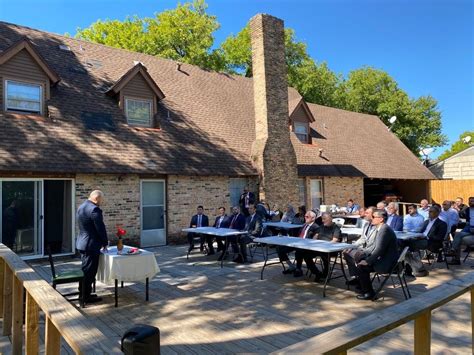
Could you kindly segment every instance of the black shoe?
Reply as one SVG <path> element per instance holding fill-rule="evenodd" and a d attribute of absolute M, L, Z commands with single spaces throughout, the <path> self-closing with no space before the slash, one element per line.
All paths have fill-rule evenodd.
<path fill-rule="evenodd" d="M 294 273 L 296 269 L 292 268 L 294 269 L 289 269 L 291 268 L 287 269 L 286 269 L 281 272 L 284 274 L 292 274 Z"/>
<path fill-rule="evenodd" d="M 313 274 L 315 274 L 314 282 L 318 282 L 318 283 L 323 281 L 326 279 L 323 276 L 320 272 L 316 273 L 313 272 Z"/>
<path fill-rule="evenodd" d="M 233 260 L 233 262 L 242 264 L 243 263 L 245 262 L 243 258 L 241 257 L 243 256 L 238 255 L 240 256 L 235 257 Z"/>
<path fill-rule="evenodd" d="M 303 276 L 303 273 L 301 269 L 295 269 L 294 273 L 293 271 L 293 276 L 295 277 L 299 277 Z"/>
<path fill-rule="evenodd" d="M 421 270 L 417 272 L 413 275 L 418 278 L 419 277 L 424 277 L 429 276 L 429 272 L 426 270 Z"/>
<path fill-rule="evenodd" d="M 354 285 L 358 286 L 360 285 L 359 280 L 358 278 L 353 278 L 353 279 L 346 281 L 346 285 Z"/>
<path fill-rule="evenodd" d="M 191 253 L 191 252 L 194 248 L 194 246 L 189 246 L 188 250 L 188 254 Z"/>
<path fill-rule="evenodd" d="M 372 300 L 374 298 L 375 294 L 374 292 L 371 292 L 362 294 L 356 296 L 357 299 L 362 300 Z"/>
<path fill-rule="evenodd" d="M 86 299 L 85 303 L 88 304 L 101 302 L 102 300 L 102 298 L 97 296 L 95 297 L 90 297 L 86 298 Z"/>

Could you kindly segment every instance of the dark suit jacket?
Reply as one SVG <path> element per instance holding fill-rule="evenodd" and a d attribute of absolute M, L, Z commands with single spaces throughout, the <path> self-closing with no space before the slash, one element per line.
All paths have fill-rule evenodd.
<path fill-rule="evenodd" d="M 397 261 L 399 256 L 397 246 L 397 238 L 394 232 L 387 224 L 383 224 L 377 232 L 375 236 L 370 238 L 374 238 L 374 248 L 366 254 L 366 262 L 373 267 L 376 272 L 383 273 L 391 272 L 390 271 Z"/>
<path fill-rule="evenodd" d="M 254 217 L 252 220 L 252 216 L 249 216 L 247 220 L 246 230 L 248 231 L 248 235 L 252 237 L 253 238 L 259 238 L 262 232 L 263 224 L 262 220 L 259 215 L 255 213 Z"/>
<path fill-rule="evenodd" d="M 233 224 L 232 225 L 233 218 L 234 220 L 235 215 L 233 215 L 229 216 L 229 228 L 235 229 L 238 230 L 244 230 L 246 225 L 246 219 L 244 215 L 240 213 L 239 213 L 236 218 Z"/>
<path fill-rule="evenodd" d="M 242 209 L 246 208 L 245 207 L 245 199 L 246 193 L 242 193 L 239 199 L 239 204 Z M 254 193 L 250 192 L 249 193 L 249 199 L 248 203 L 250 204 L 254 204 L 255 202 L 255 197 Z"/>
<path fill-rule="evenodd" d="M 108 245 L 108 241 L 106 229 L 103 220 L 102 210 L 96 205 L 87 199 L 78 209 L 76 216 L 78 221 L 79 231 L 79 235 L 76 241 L 76 248 L 81 251 L 93 252 L 99 253 L 101 248 Z"/>
<path fill-rule="evenodd" d="M 209 220 L 207 216 L 203 214 L 202 216 L 201 223 L 201 227 L 208 227 L 209 225 Z M 198 219 L 198 215 L 197 214 L 191 217 L 190 227 L 195 226 L 197 226 Z"/>
<path fill-rule="evenodd" d="M 306 234 L 306 239 L 313 239 L 315 235 L 319 232 L 319 226 L 317 223 L 313 223 L 309 228 Z M 298 231 L 297 237 L 298 236 L 304 228 L 306 224 Z"/>
<path fill-rule="evenodd" d="M 393 215 L 391 222 L 389 225 L 394 231 L 402 231 L 403 229 L 403 219 L 401 216 L 397 215 Z"/>
<path fill-rule="evenodd" d="M 229 228 L 230 223 L 229 216 L 225 215 L 224 214 L 224 218 L 220 225 L 220 228 Z M 220 216 L 218 216 L 215 221 L 213 227 L 217 227 Z"/>
<path fill-rule="evenodd" d="M 428 241 L 429 249 L 432 249 L 431 246 L 436 244 L 437 248 L 440 248 L 447 234 L 447 223 L 438 218 L 437 218 L 434 223 L 429 232 L 428 233 Z M 422 233 L 424 233 L 429 223 L 429 220 L 426 220 L 423 225 L 421 232 Z"/>

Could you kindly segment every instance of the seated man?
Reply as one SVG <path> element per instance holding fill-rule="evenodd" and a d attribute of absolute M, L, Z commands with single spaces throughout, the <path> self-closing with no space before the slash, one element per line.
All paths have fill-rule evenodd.
<path fill-rule="evenodd" d="M 352 199 L 350 199 L 347 201 L 346 210 L 347 214 L 357 214 L 360 207 L 357 203 L 356 205 Z"/>
<path fill-rule="evenodd" d="M 474 197 L 469 197 L 469 207 L 464 210 L 464 216 L 466 220 L 466 225 L 461 232 L 458 232 L 455 236 L 452 244 L 453 254 L 454 254 L 452 262 L 454 264 L 460 264 L 461 244 L 470 245 L 474 245 Z"/>
<path fill-rule="evenodd" d="M 358 239 L 353 243 L 358 248 L 345 250 L 343 253 L 343 256 L 348 266 L 350 276 L 356 277 L 357 273 L 356 263 L 360 260 L 356 260 L 361 253 L 363 249 L 370 248 L 374 241 L 375 240 L 370 238 L 375 234 L 375 228 L 372 224 L 373 212 L 375 211 L 375 207 L 371 206 L 366 209 L 365 212 L 364 221 L 366 222 L 362 228 L 362 233 L 359 239 Z M 358 279 L 348 281 L 348 284 L 356 285 L 360 284 L 359 283 Z"/>
<path fill-rule="evenodd" d="M 428 220 L 429 216 L 429 203 L 427 199 L 422 199 L 420 202 L 420 208 L 418 208 L 417 212 L 426 220 Z"/>
<path fill-rule="evenodd" d="M 239 242 L 240 246 L 240 253 L 233 261 L 237 263 L 243 263 L 247 262 L 247 244 L 251 243 L 254 239 L 260 237 L 262 232 L 263 224 L 262 220 L 256 212 L 256 208 L 254 204 L 250 204 L 248 209 L 249 213 L 249 217 L 247 218 L 248 222 L 245 229 L 249 233 L 241 237 Z"/>
<path fill-rule="evenodd" d="M 229 224 L 228 228 L 238 230 L 240 231 L 245 229 L 246 219 L 244 215 L 242 214 L 239 206 L 234 206 L 232 210 L 233 214 L 228 218 Z M 238 239 L 238 236 L 230 236 L 226 238 L 226 242 L 231 244 L 234 254 L 239 254 L 239 248 L 237 243 Z M 224 245 L 223 252 L 218 258 L 219 262 L 225 256 L 228 249 L 228 245 Z"/>
<path fill-rule="evenodd" d="M 215 222 L 213 226 L 215 228 L 228 228 L 230 223 L 230 222 L 226 213 L 225 207 L 219 207 L 219 216 L 217 216 Z M 212 255 L 214 254 L 213 241 L 214 237 L 210 235 L 206 237 L 206 241 L 208 245 L 209 251 L 207 255 Z M 216 238 L 216 240 L 218 247 L 217 251 L 222 251 L 224 248 L 224 244 L 221 238 Z"/>
<path fill-rule="evenodd" d="M 387 206 L 387 211 L 388 215 L 387 224 L 388 225 L 395 231 L 402 231 L 403 229 L 403 219 L 402 217 L 398 215 L 398 204 L 394 202 L 390 202 Z"/>
<path fill-rule="evenodd" d="M 301 270 L 303 255 L 302 253 L 298 255 L 296 267 L 289 259 L 288 254 L 296 249 L 288 247 L 283 246 L 279 246 L 277 249 L 279 259 L 282 264 L 286 262 L 288 266 L 288 269 L 284 270 L 283 274 L 295 273 L 295 277 L 302 276 L 303 274 Z M 316 213 L 313 211 L 309 211 L 304 215 L 306 222 L 299 231 L 297 236 L 301 238 L 305 238 L 312 239 L 319 227 L 317 223 L 315 223 L 316 217 Z"/>
<path fill-rule="evenodd" d="M 198 206 L 197 209 L 197 214 L 192 217 L 191 220 L 189 228 L 204 227 L 208 227 L 209 225 L 209 220 L 207 216 L 203 214 L 204 208 L 203 210 L 203 206 Z M 194 239 L 196 233 L 188 233 L 189 251 L 190 252 L 194 247 L 194 242 L 193 237 Z M 200 251 L 203 251 L 204 240 L 204 236 L 200 234 L 196 234 L 201 237 L 200 238 Z"/>
<path fill-rule="evenodd" d="M 403 230 L 409 232 L 419 232 L 422 230 L 424 223 L 424 217 L 418 214 L 416 205 L 415 204 L 412 204 L 408 205 L 408 214 L 404 216 L 403 225 Z"/>
<path fill-rule="evenodd" d="M 445 200 L 442 205 L 442 209 L 439 218 L 446 222 L 448 226 L 448 233 L 452 235 L 453 239 L 455 236 L 457 227 L 460 219 L 459 216 L 458 212 L 452 207 L 453 203 L 452 201 L 446 200 Z"/>
<path fill-rule="evenodd" d="M 359 283 L 361 294 L 356 297 L 361 300 L 371 300 L 375 295 L 370 277 L 370 273 L 374 271 L 381 273 L 387 273 L 391 271 L 398 259 L 397 240 L 395 233 L 386 223 L 387 215 L 386 211 L 382 210 L 375 210 L 373 213 L 372 224 L 374 227 L 369 238 L 373 241 L 366 248 L 362 248 L 358 257 L 357 268 L 357 276 Z"/>
<path fill-rule="evenodd" d="M 414 239 L 402 241 L 398 244 L 403 248 L 408 245 L 410 248 L 405 260 L 407 264 L 411 267 L 414 272 L 414 276 L 419 277 L 428 276 L 429 272 L 425 268 L 421 261 L 419 251 L 424 249 L 434 252 L 436 252 L 443 247 L 443 242 L 447 235 L 447 224 L 439 218 L 438 219 L 441 209 L 438 205 L 434 205 L 429 208 L 429 218 L 424 223 L 420 232 L 423 233 L 426 239 Z"/>

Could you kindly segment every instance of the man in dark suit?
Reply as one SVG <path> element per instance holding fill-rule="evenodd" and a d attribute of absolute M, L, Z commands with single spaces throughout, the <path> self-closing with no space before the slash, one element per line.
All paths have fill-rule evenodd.
<path fill-rule="evenodd" d="M 405 260 L 410 266 L 414 272 L 414 276 L 419 277 L 429 276 L 429 273 L 424 266 L 421 261 L 419 250 L 428 250 L 434 252 L 436 252 L 443 247 L 443 242 L 447 235 L 448 230 L 447 223 L 438 218 L 442 208 L 438 205 L 433 205 L 429 207 L 428 216 L 428 220 L 424 221 L 421 231 L 426 238 L 417 240 L 409 240 L 401 243 L 401 247 L 409 246 L 410 248 L 406 256 Z"/>
<path fill-rule="evenodd" d="M 468 204 L 470 205 L 464 208 L 460 214 L 460 216 L 466 218 L 466 224 L 462 231 L 458 232 L 455 236 L 452 245 L 452 253 L 453 259 L 450 264 L 460 265 L 461 244 L 470 245 L 474 242 L 474 197 L 469 197 Z"/>
<path fill-rule="evenodd" d="M 362 249 L 357 264 L 357 275 L 361 292 L 362 293 L 356 297 L 361 300 L 372 300 L 375 295 L 370 277 L 370 273 L 374 271 L 381 273 L 389 273 L 398 259 L 397 242 L 397 238 L 393 230 L 385 223 L 387 219 L 387 214 L 385 210 L 376 210 L 373 212 L 372 225 L 376 226 L 371 238 L 374 241 L 367 247 Z"/>
<path fill-rule="evenodd" d="M 76 249 L 81 253 L 82 267 L 84 275 L 84 303 L 93 303 L 101 301 L 101 298 L 91 294 L 92 286 L 96 276 L 98 268 L 100 252 L 101 248 L 107 249 L 108 241 L 106 229 L 103 220 L 102 210 L 99 207 L 103 200 L 103 193 L 99 190 L 93 190 L 86 201 L 79 206 L 76 216 L 78 221 L 79 233 L 76 242 Z"/>
<path fill-rule="evenodd" d="M 201 205 L 197 207 L 197 214 L 192 217 L 191 220 L 189 228 L 205 227 L 209 227 L 209 220 L 207 216 L 203 214 L 204 210 L 202 205 L 201 207 Z M 196 233 L 188 233 L 189 251 L 190 252 L 194 247 L 194 234 Z M 205 239 L 203 235 L 198 234 L 200 238 L 200 251 L 203 251 L 204 245 L 204 241 Z"/>
<path fill-rule="evenodd" d="M 239 205 L 241 209 L 241 211 L 245 216 L 249 216 L 249 211 L 248 209 L 250 204 L 255 204 L 255 196 L 251 191 L 250 193 L 249 189 L 247 185 L 245 188 L 244 186 L 244 190 L 239 199 Z"/>
<path fill-rule="evenodd" d="M 402 231 L 403 229 L 403 219 L 402 217 L 398 215 L 398 204 L 394 202 L 390 202 L 387 207 L 388 218 L 386 224 L 390 226 L 394 231 Z"/>
<path fill-rule="evenodd" d="M 240 243 L 240 253 L 233 261 L 237 263 L 243 263 L 247 262 L 247 244 L 251 243 L 254 239 L 260 237 L 262 232 L 263 224 L 261 219 L 256 212 L 256 208 L 254 204 L 250 204 L 248 209 L 250 214 L 246 221 L 248 221 L 245 229 L 248 233 L 240 238 L 239 245 Z"/>
<path fill-rule="evenodd" d="M 228 218 L 229 224 L 228 228 L 238 230 L 240 231 L 245 229 L 246 224 L 246 220 L 245 216 L 241 212 L 239 206 L 234 206 L 232 210 L 233 214 Z M 224 247 L 222 254 L 218 258 L 219 262 L 224 257 L 225 257 L 229 242 L 231 244 L 233 252 L 237 255 L 239 252 L 239 247 L 237 243 L 238 237 L 236 236 L 229 236 L 226 240 L 227 244 Z"/>
<path fill-rule="evenodd" d="M 228 228 L 230 224 L 230 222 L 228 216 L 227 216 L 225 207 L 219 207 L 219 216 L 217 216 L 213 226 L 215 228 Z M 212 236 L 206 236 L 206 241 L 208 245 L 209 250 L 208 255 L 212 255 L 214 254 L 213 241 L 214 237 Z M 224 243 L 223 243 L 221 238 L 216 238 L 216 240 L 218 247 L 217 251 L 220 251 L 224 250 Z"/>

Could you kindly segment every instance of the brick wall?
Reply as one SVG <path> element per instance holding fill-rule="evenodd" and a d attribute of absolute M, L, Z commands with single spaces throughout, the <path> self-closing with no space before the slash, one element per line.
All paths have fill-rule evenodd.
<path fill-rule="evenodd" d="M 337 204 L 340 206 L 345 206 L 348 199 L 353 199 L 358 204 L 364 206 L 363 178 L 349 177 L 324 177 L 323 182 L 323 198 L 324 204 Z"/>
<path fill-rule="evenodd" d="M 105 198 L 104 203 L 101 207 L 104 213 L 104 222 L 107 229 L 109 239 L 113 245 L 117 239 L 115 235 L 117 223 L 121 225 L 127 232 L 125 239 L 126 244 L 139 245 L 140 235 L 140 180 L 138 175 L 81 174 L 77 174 L 76 179 L 75 195 L 76 201 L 76 208 L 87 199 L 91 191 L 98 189 L 103 190 Z"/>

